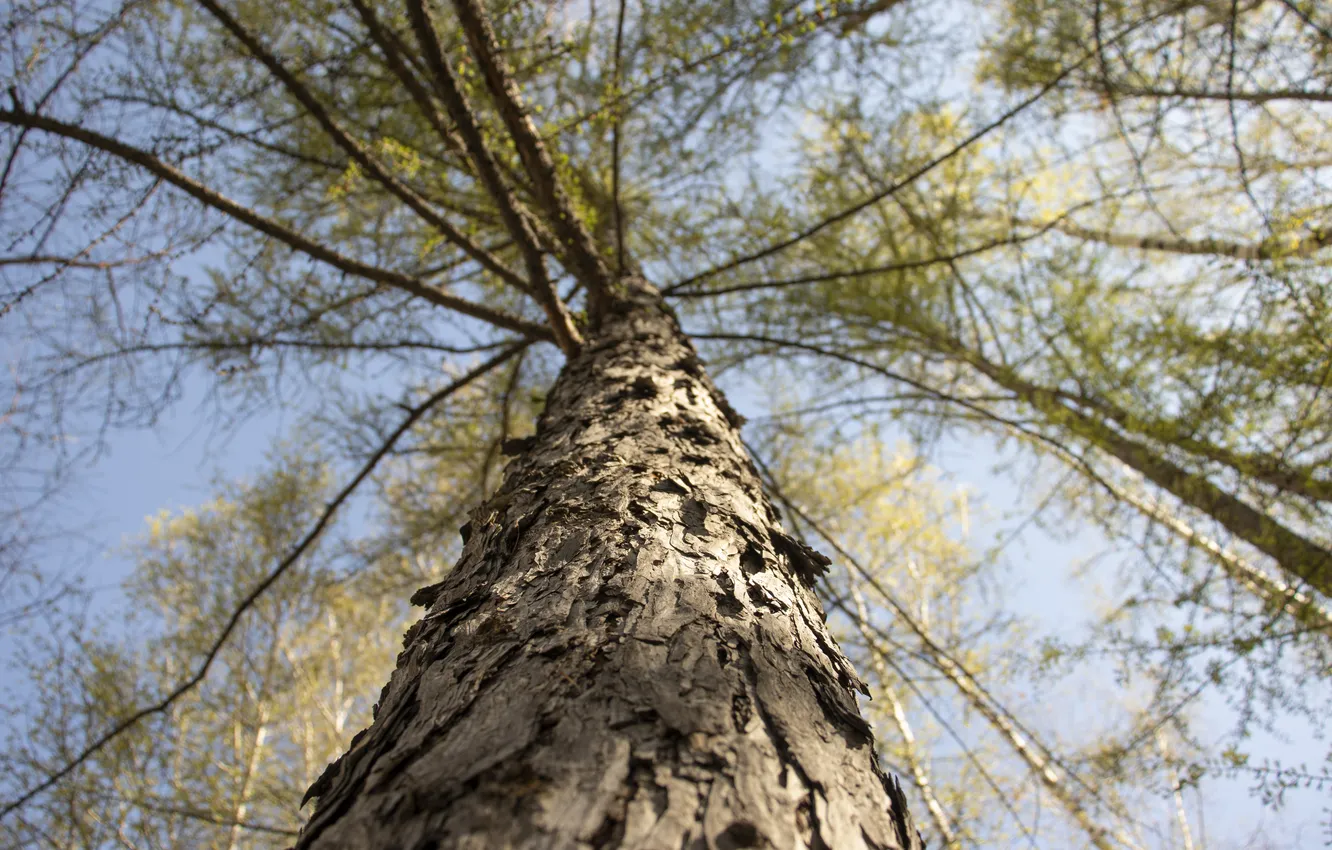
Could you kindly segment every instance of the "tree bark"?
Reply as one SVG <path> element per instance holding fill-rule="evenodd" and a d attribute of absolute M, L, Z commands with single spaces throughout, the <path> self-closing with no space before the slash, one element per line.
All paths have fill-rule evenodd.
<path fill-rule="evenodd" d="M 652 286 L 631 278 L 600 326 L 555 382 L 534 437 L 508 469 L 499 493 L 471 515 L 460 562 L 446 579 L 412 597 L 429 611 L 411 630 L 370 726 L 309 790 L 319 801 L 297 848 L 811 848 L 922 848 L 899 785 L 880 766 L 853 694 L 864 686 L 830 636 L 810 586 L 829 561 L 783 533 L 738 437 L 739 420 L 705 373 L 696 354 Z"/>

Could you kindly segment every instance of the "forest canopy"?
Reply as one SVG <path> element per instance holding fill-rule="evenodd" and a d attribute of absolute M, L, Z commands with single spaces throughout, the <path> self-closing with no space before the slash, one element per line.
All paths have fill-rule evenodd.
<path fill-rule="evenodd" d="M 817 589 L 836 635 L 872 694 L 861 707 L 930 847 L 1238 848 L 1332 843 L 1332 747 L 1324 736 L 1332 662 L 1332 11 L 1312 0 L 861 0 L 857 2 L 417 0 L 14 0 L 4 11 L 0 116 L 0 330 L 2 337 L 0 615 L 8 658 L 0 833 L 6 847 L 288 847 L 307 817 L 301 797 L 366 723 L 426 586 L 441 581 L 459 554 L 462 529 L 536 425 L 554 377 L 596 324 L 614 279 L 635 272 L 656 285 L 743 418 L 743 436 L 788 532 L 832 559 Z M 198 456 L 213 496 L 75 546 L 89 478 L 135 434 L 162 431 L 179 416 L 223 437 L 259 423 L 269 447 L 250 456 Z M 128 576 L 107 594 L 97 569 L 110 549 Z"/>

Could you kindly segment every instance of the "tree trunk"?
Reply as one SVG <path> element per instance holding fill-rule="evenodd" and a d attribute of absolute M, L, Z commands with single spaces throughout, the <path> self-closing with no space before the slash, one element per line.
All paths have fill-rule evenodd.
<path fill-rule="evenodd" d="M 554 385 L 536 432 L 495 497 L 472 513 L 460 562 L 445 581 L 414 596 L 429 612 L 408 631 L 398 665 L 376 708 L 374 722 L 309 790 L 319 804 L 297 843 L 298 848 L 812 848 L 921 848 L 898 783 L 881 770 L 853 691 L 865 689 L 827 630 L 810 585 L 828 560 L 782 533 L 737 434 L 738 421 L 652 287 L 631 278 L 622 297 Z"/>

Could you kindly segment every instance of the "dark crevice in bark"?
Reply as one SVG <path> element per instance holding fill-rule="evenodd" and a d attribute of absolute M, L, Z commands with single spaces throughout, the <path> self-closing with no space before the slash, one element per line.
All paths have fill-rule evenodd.
<path fill-rule="evenodd" d="M 534 435 L 504 448 L 519 451 L 496 495 L 469 515 L 462 559 L 445 579 L 412 597 L 429 611 L 409 632 L 374 724 L 310 791 L 320 800 L 298 848 L 741 848 L 920 848 L 897 788 L 879 770 L 870 730 L 857 711 L 855 691 L 864 687 L 826 630 L 822 610 L 809 588 L 828 559 L 784 534 L 739 439 L 735 417 L 654 289 L 630 284 L 628 301 L 617 305 L 555 383 Z"/>
<path fill-rule="evenodd" d="M 827 848 L 820 834 L 816 797 L 821 791 L 821 785 L 808 774 L 794 755 L 779 724 L 770 716 L 761 699 L 756 701 L 757 713 L 770 739 L 776 747 L 778 755 L 784 768 L 789 768 L 796 773 L 807 790 L 806 794 L 796 805 L 796 823 L 804 834 L 800 836 L 812 849 Z M 751 663 L 745 666 L 746 677 L 755 691 L 759 690 L 757 671 Z M 787 786 L 787 778 L 784 771 L 780 781 L 783 787 Z"/>

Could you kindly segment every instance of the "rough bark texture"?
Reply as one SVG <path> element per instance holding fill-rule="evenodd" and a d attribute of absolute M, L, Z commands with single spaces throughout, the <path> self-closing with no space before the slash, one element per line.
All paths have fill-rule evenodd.
<path fill-rule="evenodd" d="M 783 534 L 736 433 L 738 421 L 652 288 L 632 281 L 627 296 L 556 382 L 535 436 L 513 463 L 497 496 L 472 514 L 460 563 L 444 582 L 413 597 L 430 610 L 411 630 L 372 724 L 310 790 L 319 805 L 296 845 L 302 848 L 777 848 L 921 848 L 898 784 L 880 769 L 853 693 L 864 687 L 830 636 L 809 585 L 828 560 Z"/>

